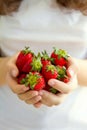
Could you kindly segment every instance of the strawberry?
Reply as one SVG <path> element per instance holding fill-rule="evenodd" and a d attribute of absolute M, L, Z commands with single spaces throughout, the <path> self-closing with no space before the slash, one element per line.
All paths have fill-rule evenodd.
<path fill-rule="evenodd" d="M 40 72 L 42 67 L 41 58 L 38 53 L 38 56 L 33 58 L 31 65 L 31 71 L 35 71 Z"/>
<path fill-rule="evenodd" d="M 29 72 L 29 73 L 26 78 L 26 86 L 30 86 L 28 87 L 32 90 L 37 90 L 38 91 L 44 88 L 45 86 L 45 81 L 43 77 L 40 73 L 36 72 Z"/>
<path fill-rule="evenodd" d="M 48 65 L 46 64 L 51 64 L 51 59 L 48 55 L 45 49 L 43 53 L 42 51 L 41 61 L 43 66 Z"/>
<path fill-rule="evenodd" d="M 49 91 L 55 94 L 57 94 L 59 91 L 56 89 L 52 87 L 50 87 Z"/>
<path fill-rule="evenodd" d="M 66 83 L 69 82 L 69 76 L 67 74 L 67 68 L 66 70 L 65 66 L 56 66 L 56 68 L 58 72 L 59 76 L 58 74 L 58 80 L 62 81 Z"/>
<path fill-rule="evenodd" d="M 26 80 L 25 81 L 26 77 L 26 74 L 19 74 L 18 78 L 17 79 L 18 84 L 25 84 Z"/>
<path fill-rule="evenodd" d="M 49 92 L 56 94 L 59 92 L 59 91 L 52 87 L 47 84 L 46 83 L 46 87 L 44 89 Z"/>
<path fill-rule="evenodd" d="M 66 73 L 66 68 L 63 66 L 58 66 L 60 65 L 56 66 L 56 67 L 58 74 L 58 80 L 60 80 L 64 78 L 67 74 Z"/>
<path fill-rule="evenodd" d="M 31 63 L 34 56 L 33 52 L 31 52 L 31 51 L 27 46 L 25 49 L 20 52 L 17 58 L 16 63 L 17 66 L 20 72 L 29 73 L 29 72 L 31 69 Z"/>
<path fill-rule="evenodd" d="M 68 78 L 70 77 L 66 77 L 62 80 L 64 83 L 68 83 L 70 79 Z"/>
<path fill-rule="evenodd" d="M 44 89 L 44 90 L 49 91 L 50 87 L 47 83 Z"/>
<path fill-rule="evenodd" d="M 66 66 L 68 61 L 68 55 L 66 51 L 61 49 L 58 49 L 54 48 L 54 50 L 51 55 L 51 59 L 52 57 L 54 59 L 53 64 L 54 62 L 54 65 Z"/>
<path fill-rule="evenodd" d="M 58 75 L 58 73 L 55 66 L 51 64 L 49 64 L 42 67 L 42 73 L 46 80 L 47 81 L 50 79 L 55 78 L 53 79 L 57 79 Z"/>

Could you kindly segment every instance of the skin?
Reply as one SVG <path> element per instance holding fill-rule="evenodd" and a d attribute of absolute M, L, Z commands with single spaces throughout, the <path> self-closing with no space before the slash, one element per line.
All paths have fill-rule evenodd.
<path fill-rule="evenodd" d="M 69 94 L 70 93 L 76 89 L 78 85 L 78 82 L 81 85 L 87 85 L 87 79 L 86 81 L 87 73 L 83 73 L 87 71 L 87 61 L 85 60 L 80 60 L 74 59 L 70 57 L 68 60 L 69 63 L 68 66 L 67 74 L 71 76 L 71 78 L 69 82 L 68 83 L 64 83 L 60 81 L 53 79 L 49 80 L 48 83 L 48 84 L 54 88 L 56 88 L 59 92 L 60 90 L 60 94 L 56 94 L 56 95 L 44 90 L 38 91 L 40 92 L 30 90 L 23 85 L 21 85 L 17 84 L 16 78 L 19 72 L 16 66 L 15 62 L 18 54 L 17 55 L 10 57 L 4 58 L 0 58 L 0 71 L 1 69 L 0 78 L 0 85 L 8 84 L 12 91 L 18 96 L 20 100 L 24 101 L 28 104 L 32 104 L 34 107 L 39 108 L 40 108 L 42 104 L 43 104 L 49 107 L 56 105 L 58 105 L 62 103 Z"/>

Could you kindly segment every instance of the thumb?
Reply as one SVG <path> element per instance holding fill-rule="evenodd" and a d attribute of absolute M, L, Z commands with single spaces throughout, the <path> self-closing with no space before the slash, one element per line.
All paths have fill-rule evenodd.
<path fill-rule="evenodd" d="M 15 78 L 18 76 L 19 72 L 19 71 L 16 65 L 15 61 L 11 60 L 10 60 L 7 65 L 8 66 L 8 70 L 11 76 Z"/>
<path fill-rule="evenodd" d="M 71 58 L 68 60 L 69 64 L 67 71 L 67 75 L 70 77 L 72 77 L 77 74 L 78 70 L 78 65 L 75 59 Z"/>
<path fill-rule="evenodd" d="M 18 68 L 17 69 L 16 65 L 13 65 L 10 70 L 10 74 L 14 77 L 17 77 L 19 73 Z"/>

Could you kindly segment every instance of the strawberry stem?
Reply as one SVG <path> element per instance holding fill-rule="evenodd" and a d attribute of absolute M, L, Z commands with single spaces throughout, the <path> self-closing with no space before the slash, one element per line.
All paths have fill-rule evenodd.
<path fill-rule="evenodd" d="M 62 57 L 66 59 L 67 60 L 69 56 L 67 52 L 68 51 L 66 51 L 62 49 L 60 49 L 53 47 L 54 51 L 55 54 L 58 55 L 59 60 L 61 57 Z"/>
<path fill-rule="evenodd" d="M 50 89 L 50 93 L 51 92 L 55 94 L 59 91 L 58 90 L 54 88 L 51 87 Z"/>
<path fill-rule="evenodd" d="M 26 81 L 28 86 L 29 84 L 29 87 L 33 90 L 38 81 L 38 79 L 41 77 L 37 74 L 33 74 L 31 71 L 27 76 L 27 80 Z"/>
<path fill-rule="evenodd" d="M 29 53 L 35 54 L 30 50 L 30 47 L 26 47 L 24 48 L 26 49 L 22 50 L 23 54 L 27 55 Z"/>
<path fill-rule="evenodd" d="M 35 71 L 40 72 L 42 67 L 42 65 L 40 57 L 34 57 L 34 58 L 31 64 L 32 68 L 32 71 Z"/>
<path fill-rule="evenodd" d="M 54 71 L 56 70 L 56 67 L 53 65 L 47 65 L 47 71 L 51 71 L 54 75 Z"/>

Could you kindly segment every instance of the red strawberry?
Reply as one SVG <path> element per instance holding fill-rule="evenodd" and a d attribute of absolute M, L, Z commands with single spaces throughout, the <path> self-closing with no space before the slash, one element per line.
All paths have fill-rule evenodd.
<path fill-rule="evenodd" d="M 52 87 L 50 87 L 49 91 L 55 94 L 57 94 L 59 91 L 56 89 Z"/>
<path fill-rule="evenodd" d="M 56 67 L 58 74 L 58 80 L 62 80 L 67 74 L 66 72 L 66 68 L 63 66 L 58 66 L 60 65 L 56 66 Z"/>
<path fill-rule="evenodd" d="M 53 78 L 56 79 L 57 79 L 58 75 L 58 73 L 55 66 L 51 64 L 50 65 L 46 65 L 42 67 L 42 73 L 46 80 L 48 81 L 48 80 Z"/>
<path fill-rule="evenodd" d="M 58 74 L 58 80 L 62 81 L 66 83 L 69 82 L 69 78 L 70 79 L 68 75 L 67 74 L 67 69 L 63 66 L 56 66 L 56 68 L 58 72 L 59 76 Z"/>
<path fill-rule="evenodd" d="M 48 88 L 46 90 L 50 92 L 55 94 L 58 93 L 58 92 L 59 91 L 54 88 L 48 85 L 46 87 Z"/>
<path fill-rule="evenodd" d="M 30 52 L 32 51 L 28 49 L 30 48 L 26 47 L 25 49 L 20 52 L 17 58 L 16 63 L 17 66 L 20 72 L 24 72 L 27 73 L 31 70 L 31 63 L 34 56 L 33 52 Z"/>
<path fill-rule="evenodd" d="M 43 89 L 45 90 L 52 93 L 57 94 L 59 91 L 52 87 L 47 84 L 46 83 L 46 87 Z"/>
<path fill-rule="evenodd" d="M 68 83 L 70 79 L 68 78 L 70 77 L 65 77 L 63 80 L 64 83 Z"/>
<path fill-rule="evenodd" d="M 50 87 L 47 83 L 44 89 L 44 90 L 49 91 Z"/>
<path fill-rule="evenodd" d="M 29 73 L 26 78 L 26 86 L 30 86 L 28 87 L 32 90 L 37 90 L 38 91 L 44 88 L 45 86 L 45 81 L 43 77 L 40 73 L 36 72 L 29 72 Z"/>
<path fill-rule="evenodd" d="M 46 51 L 44 49 L 44 52 L 42 52 L 41 61 L 43 65 L 44 66 L 48 64 L 51 64 L 51 59 L 48 55 Z"/>
<path fill-rule="evenodd" d="M 25 84 L 26 80 L 25 81 L 26 75 L 27 74 L 20 74 L 17 79 L 18 84 Z"/>
<path fill-rule="evenodd" d="M 55 59 L 54 60 L 54 62 L 53 62 L 55 65 L 66 66 L 67 64 L 68 55 L 66 51 L 61 49 L 58 49 L 54 48 L 54 50 L 51 55 L 51 58 Z"/>

